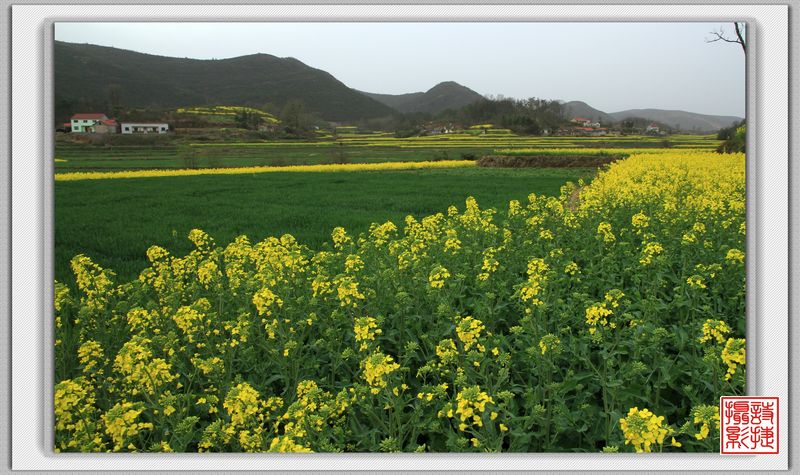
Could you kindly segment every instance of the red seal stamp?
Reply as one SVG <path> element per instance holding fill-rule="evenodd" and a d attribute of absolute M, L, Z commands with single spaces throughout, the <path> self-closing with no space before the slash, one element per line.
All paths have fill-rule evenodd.
<path fill-rule="evenodd" d="M 722 396 L 720 400 L 720 454 L 777 454 L 779 449 L 778 444 L 778 397 Z"/>

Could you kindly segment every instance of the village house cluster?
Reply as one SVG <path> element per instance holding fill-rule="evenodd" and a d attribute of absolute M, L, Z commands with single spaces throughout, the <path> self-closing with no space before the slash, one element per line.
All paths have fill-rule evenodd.
<path fill-rule="evenodd" d="M 68 123 L 64 123 L 62 129 L 67 132 L 76 133 L 103 134 L 166 134 L 169 130 L 169 125 L 165 123 L 120 122 L 101 113 L 79 113 L 73 115 Z"/>
<path fill-rule="evenodd" d="M 599 122 L 594 122 L 590 119 L 580 117 L 576 117 L 570 120 L 571 126 L 563 127 L 558 130 L 558 135 L 568 135 L 599 136 L 608 135 L 608 129 L 604 127 L 603 128 Z"/>

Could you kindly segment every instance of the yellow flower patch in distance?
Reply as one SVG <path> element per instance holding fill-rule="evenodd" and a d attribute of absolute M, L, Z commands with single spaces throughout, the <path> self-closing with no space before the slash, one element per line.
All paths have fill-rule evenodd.
<path fill-rule="evenodd" d="M 315 173 L 346 172 L 381 171 L 425 169 L 464 168 L 474 167 L 476 162 L 464 160 L 442 160 L 444 161 L 393 162 L 350 164 L 302 165 L 293 166 L 209 168 L 199 169 L 158 170 L 148 170 L 113 172 L 76 172 L 60 173 L 55 175 L 55 181 L 67 181 L 113 179 L 146 178 L 215 175 L 224 175 L 293 172 L 310 172 Z"/>

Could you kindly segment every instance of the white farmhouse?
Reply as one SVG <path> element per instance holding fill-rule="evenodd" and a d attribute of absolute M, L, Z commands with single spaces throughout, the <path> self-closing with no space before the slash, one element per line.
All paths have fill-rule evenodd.
<path fill-rule="evenodd" d="M 76 133 L 91 133 L 95 132 L 95 126 L 103 121 L 109 120 L 105 114 L 99 113 L 77 113 L 70 118 L 71 132 Z"/>
<path fill-rule="evenodd" d="M 170 126 L 166 123 L 143 123 L 123 122 L 121 125 L 121 134 L 164 134 L 168 132 Z"/>
<path fill-rule="evenodd" d="M 659 133 L 660 131 L 659 126 L 655 123 L 651 123 L 651 124 L 647 126 L 645 132 L 648 133 Z"/>

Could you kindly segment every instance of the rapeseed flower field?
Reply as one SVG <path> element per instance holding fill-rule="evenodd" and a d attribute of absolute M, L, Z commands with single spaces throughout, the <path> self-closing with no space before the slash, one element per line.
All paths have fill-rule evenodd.
<path fill-rule="evenodd" d="M 530 196 L 524 201 L 512 200 L 506 209 L 481 208 L 474 198 L 425 218 L 374 224 L 368 232 L 353 236 L 341 227 L 332 230 L 329 244 L 314 251 L 288 234 L 252 243 L 245 235 L 221 244 L 200 229 L 188 233 L 195 249 L 181 257 L 155 245 L 146 252 L 150 265 L 133 281 L 123 282 L 82 254 L 72 260 L 77 293 L 62 283 L 55 284 L 55 451 L 111 452 L 712 452 L 718 450 L 719 396 L 743 394 L 745 381 L 745 156 L 693 151 L 634 154 L 607 167 L 590 183 L 565 184 L 559 197 Z"/>
<path fill-rule="evenodd" d="M 80 172 L 60 173 L 55 175 L 55 181 L 71 181 L 99 179 L 168 177 L 185 176 L 249 174 L 287 172 L 318 172 L 322 173 L 335 172 L 351 172 L 424 169 L 439 168 L 459 168 L 476 166 L 474 162 L 461 160 L 444 160 L 435 162 L 426 161 L 422 162 L 394 162 L 341 164 L 282 166 L 240 167 L 218 168 L 161 170 L 156 169 L 112 172 Z"/>

